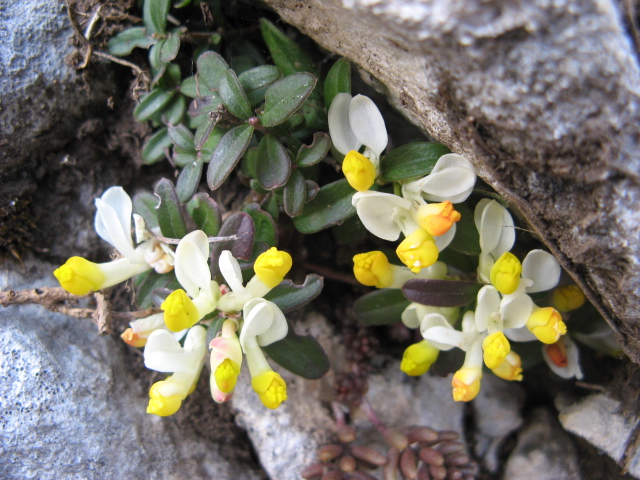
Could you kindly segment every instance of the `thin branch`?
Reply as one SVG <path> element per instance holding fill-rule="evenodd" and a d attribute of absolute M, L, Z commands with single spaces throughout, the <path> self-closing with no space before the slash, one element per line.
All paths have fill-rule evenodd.
<path fill-rule="evenodd" d="M 146 76 L 146 72 L 141 68 L 135 64 L 126 60 L 121 59 L 112 55 L 99 51 L 94 51 L 93 54 L 100 57 L 105 58 L 115 63 L 125 66 L 129 67 L 135 71 L 138 75 L 142 76 Z"/>
<path fill-rule="evenodd" d="M 181 239 L 176 239 L 162 236 L 153 232 L 148 231 L 151 236 L 160 241 L 167 244 L 178 245 Z M 211 237 L 207 237 L 208 242 L 211 243 L 227 241 L 237 240 L 237 235 L 227 236 L 217 237 L 213 236 Z"/>
<path fill-rule="evenodd" d="M 305 269 L 312 271 L 321 275 L 327 278 L 348 284 L 360 287 L 363 287 L 353 276 L 332 270 L 331 268 L 309 262 L 304 262 L 303 265 Z"/>

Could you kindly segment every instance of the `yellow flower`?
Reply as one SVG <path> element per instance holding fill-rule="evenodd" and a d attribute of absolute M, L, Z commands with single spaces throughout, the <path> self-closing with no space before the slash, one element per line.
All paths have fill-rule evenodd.
<path fill-rule="evenodd" d="M 350 150 L 347 154 L 344 159 L 342 166 L 343 171 L 348 182 L 354 189 L 361 192 L 369 189 L 374 183 L 377 175 L 376 168 L 368 158 L 354 150 Z"/>
<path fill-rule="evenodd" d="M 481 367 L 463 367 L 455 373 L 452 380 L 452 385 L 453 389 L 452 393 L 454 401 L 471 401 L 476 397 L 480 390 L 480 382 L 482 375 L 482 371 Z"/>
<path fill-rule="evenodd" d="M 461 219 L 461 214 L 454 209 L 453 204 L 449 201 L 445 201 L 440 203 L 423 205 L 417 209 L 416 218 L 421 228 L 433 236 L 440 236 L 449 231 L 453 224 Z"/>
<path fill-rule="evenodd" d="M 511 350 L 501 365 L 496 368 L 492 369 L 493 373 L 500 378 L 510 381 L 522 381 L 523 377 L 522 372 L 522 364 L 520 356 Z"/>
<path fill-rule="evenodd" d="M 510 351 L 510 345 L 505 335 L 500 331 L 493 333 L 485 338 L 482 343 L 482 348 L 484 352 L 484 361 L 488 368 L 493 369 L 498 368 L 504 361 Z"/>
<path fill-rule="evenodd" d="M 584 294 L 578 285 L 565 285 L 567 286 L 557 287 L 553 292 L 553 303 L 556 309 L 560 312 L 567 312 L 578 309 L 585 303 L 586 299 Z"/>
<path fill-rule="evenodd" d="M 567 332 L 566 326 L 562 319 L 561 315 L 558 311 L 551 307 L 547 307 L 536 310 L 530 317 L 527 322 L 527 327 L 542 343 L 549 344 L 554 344 L 563 335 Z"/>
<path fill-rule="evenodd" d="M 427 341 L 427 340 L 423 340 L 410 346 L 404 352 L 400 368 L 403 372 L 410 376 L 418 376 L 426 373 L 432 364 L 436 361 L 439 354 L 439 350 L 433 346 Z"/>
<path fill-rule="evenodd" d="M 155 382 L 152 386 L 149 393 L 150 398 L 146 413 L 162 416 L 168 416 L 172 415 L 178 411 L 184 398 L 180 395 L 164 396 L 160 393 L 161 388 L 168 382 L 166 381 Z"/>
<path fill-rule="evenodd" d="M 490 274 L 491 283 L 498 291 L 504 295 L 513 294 L 519 286 L 522 270 L 522 264 L 515 256 L 509 252 L 504 252 L 499 258 L 492 267 Z"/>
<path fill-rule="evenodd" d="M 100 290 L 105 282 L 105 276 L 99 265 L 80 257 L 75 256 L 68 259 L 66 263 L 54 271 L 55 276 L 66 291 L 75 295 L 84 295 L 92 291 Z"/>
<path fill-rule="evenodd" d="M 265 406 L 270 409 L 275 409 L 279 407 L 281 403 L 287 399 L 286 384 L 280 375 L 272 370 L 268 370 L 252 378 L 252 386 L 254 391 L 259 395 L 260 399 Z"/>
<path fill-rule="evenodd" d="M 257 258 L 254 265 L 254 272 L 262 282 L 270 288 L 277 286 L 292 267 L 292 257 L 286 252 L 277 250 L 275 247 L 272 247 Z"/>
<path fill-rule="evenodd" d="M 121 335 L 122 340 L 129 345 L 138 348 L 145 346 L 147 342 L 147 338 L 141 338 L 138 334 L 134 332 L 132 328 L 127 328 Z"/>
<path fill-rule="evenodd" d="M 219 390 L 224 393 L 229 393 L 233 391 L 237 382 L 237 378 L 240 373 L 240 365 L 234 361 L 228 358 L 224 359 L 216 369 L 214 375 L 216 384 Z"/>
<path fill-rule="evenodd" d="M 401 261 L 414 273 L 418 273 L 422 269 L 431 266 L 437 261 L 439 253 L 438 249 L 432 236 L 424 230 L 419 228 L 402 241 L 397 248 L 396 252 Z"/>
<path fill-rule="evenodd" d="M 358 254 L 353 257 L 354 267 L 353 271 L 356 278 L 359 282 L 366 286 L 374 286 L 378 288 L 384 288 L 390 286 L 392 282 L 392 272 L 386 255 L 378 250 L 366 253 Z"/>
<path fill-rule="evenodd" d="M 198 309 L 194 303 L 189 297 L 184 290 L 179 289 L 172 292 L 164 301 L 161 305 L 161 308 L 164 312 L 164 319 L 167 326 L 172 332 L 178 332 L 191 327 L 197 323 L 200 318 Z"/>

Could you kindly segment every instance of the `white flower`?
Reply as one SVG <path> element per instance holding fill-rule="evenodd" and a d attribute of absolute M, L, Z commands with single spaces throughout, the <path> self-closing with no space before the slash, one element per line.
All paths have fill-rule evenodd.
<path fill-rule="evenodd" d="M 474 168 L 470 161 L 461 155 L 452 153 L 441 156 L 436 163 L 430 174 L 418 180 L 405 183 L 402 187 L 403 197 L 411 201 L 416 201 L 421 204 L 426 200 L 440 202 L 448 200 L 453 203 L 460 203 L 466 200 L 471 193 L 476 181 L 476 176 Z"/>
<path fill-rule="evenodd" d="M 507 210 L 495 200 L 482 199 L 477 205 L 474 214 L 474 221 L 479 234 L 481 252 L 479 260 L 478 273 L 479 280 L 486 284 L 490 283 L 490 271 L 496 261 L 502 254 L 511 250 L 515 241 L 515 231 L 513 219 Z"/>
<path fill-rule="evenodd" d="M 583 376 L 579 362 L 579 352 L 577 347 L 569 336 L 565 335 L 560 338 L 556 343 L 548 345 L 543 345 L 542 350 L 542 354 L 545 361 L 553 372 L 561 377 L 566 379 L 574 377 L 580 380 Z"/>

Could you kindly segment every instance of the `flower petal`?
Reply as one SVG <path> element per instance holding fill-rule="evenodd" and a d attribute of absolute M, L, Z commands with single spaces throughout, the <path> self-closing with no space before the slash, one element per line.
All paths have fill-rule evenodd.
<path fill-rule="evenodd" d="M 145 366 L 150 369 L 162 372 L 192 372 L 199 368 L 199 360 L 201 356 L 197 351 L 187 351 L 181 347 L 179 342 L 175 339 L 171 333 L 166 330 L 155 330 L 149 337 L 144 352 Z M 199 329 L 203 330 L 200 326 Z"/>
<path fill-rule="evenodd" d="M 393 241 L 397 240 L 401 232 L 400 228 L 393 219 L 394 215 L 396 216 L 405 210 L 410 218 L 409 209 L 411 206 L 410 202 L 396 195 L 379 192 L 369 191 L 355 193 L 352 198 L 352 202 L 356 209 L 360 219 L 367 230 L 378 237 L 389 241 Z"/>
<path fill-rule="evenodd" d="M 520 328 L 525 325 L 531 314 L 533 307 L 533 300 L 525 293 L 516 293 L 518 294 L 506 295 L 502 300 L 500 306 L 500 311 L 504 329 Z"/>
<path fill-rule="evenodd" d="M 485 331 L 488 327 L 491 316 L 500 309 L 500 296 L 497 290 L 491 286 L 485 286 L 478 291 L 477 301 L 477 305 L 475 313 L 476 329 L 479 333 Z"/>
<path fill-rule="evenodd" d="M 522 266 L 522 277 L 533 281 L 533 285 L 527 287 L 525 291 L 529 293 L 534 293 L 549 290 L 556 286 L 560 278 L 561 272 L 561 268 L 556 258 L 549 253 L 542 250 L 532 250 L 527 255 L 523 261 Z"/>
<path fill-rule="evenodd" d="M 352 98 L 350 94 L 346 93 L 339 93 L 334 98 L 328 112 L 328 119 L 329 131 L 333 144 L 338 151 L 345 156 L 349 151 L 354 150 L 358 151 L 362 143 L 358 141 L 351 128 L 349 121 L 349 109 Z"/>
<path fill-rule="evenodd" d="M 388 142 L 387 133 L 383 117 L 374 102 L 368 97 L 361 95 L 357 95 L 350 101 L 349 118 L 349 122 L 353 133 L 359 142 L 367 147 L 374 152 L 379 157 L 386 147 Z"/>
<path fill-rule="evenodd" d="M 200 290 L 207 292 L 211 287 L 211 274 L 208 263 L 209 253 L 209 246 L 206 234 L 202 230 L 197 230 L 185 236 L 178 244 L 175 255 L 175 270 L 176 278 L 188 294 L 193 298 L 197 297 Z"/>
<path fill-rule="evenodd" d="M 451 242 L 454 239 L 456 231 L 456 224 L 453 224 L 447 232 L 440 236 L 434 237 L 435 242 L 438 249 L 440 251 L 444 250 Z"/>
<path fill-rule="evenodd" d="M 246 353 L 247 341 L 251 338 L 255 338 L 264 333 L 270 328 L 275 316 L 271 302 L 269 302 L 261 298 L 254 298 L 245 303 L 243 310 L 244 321 L 240 332 L 239 339 L 243 349 Z"/>
<path fill-rule="evenodd" d="M 95 229 L 99 236 L 109 243 L 124 256 L 134 261 L 137 256 L 134 249 L 131 235 L 132 203 L 130 198 L 121 187 L 112 187 L 100 198 L 95 200 L 97 211 L 94 223 Z"/>
<path fill-rule="evenodd" d="M 499 241 L 496 247 L 491 252 L 494 258 L 499 258 L 502 254 L 511 250 L 515 241 L 515 229 L 513 219 L 511 215 L 506 208 L 502 207 L 502 218 Z"/>
<path fill-rule="evenodd" d="M 269 329 L 257 337 L 258 346 L 266 346 L 271 344 L 284 338 L 288 332 L 288 323 L 281 309 L 275 304 L 269 301 L 265 300 L 264 301 L 271 305 L 273 318 Z"/>
<path fill-rule="evenodd" d="M 219 269 L 227 284 L 231 289 L 233 291 L 237 293 L 245 291 L 242 282 L 242 273 L 238 262 L 228 250 L 224 250 L 220 255 L 219 260 Z"/>
<path fill-rule="evenodd" d="M 516 342 L 528 342 L 537 340 L 537 338 L 526 326 L 518 328 L 508 328 L 504 330 L 504 333 L 507 338 Z"/>

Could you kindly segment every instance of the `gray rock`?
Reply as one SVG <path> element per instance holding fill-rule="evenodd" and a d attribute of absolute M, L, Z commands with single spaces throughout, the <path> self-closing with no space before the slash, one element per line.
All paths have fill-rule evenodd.
<path fill-rule="evenodd" d="M 0 478 L 7 479 L 126 479 L 154 479 L 207 478 L 219 480 L 262 479 L 259 467 L 251 460 L 249 443 L 234 424 L 228 409 L 215 405 L 204 382 L 200 382 L 196 392 L 186 400 L 181 410 L 172 417 L 162 418 L 146 414 L 147 389 L 159 376 L 143 368 L 141 355 L 136 355 L 117 338 L 101 337 L 92 322 L 51 313 L 38 306 L 15 306 L 0 310 L 0 449 Z M 0 272 L 0 287 L 15 289 L 54 286 L 53 265 L 28 260 L 25 268 Z"/>
<path fill-rule="evenodd" d="M 637 419 L 625 417 L 621 412 L 621 403 L 605 394 L 592 394 L 568 407 L 562 409 L 558 417 L 563 427 L 570 432 L 583 438 L 618 462 L 622 459 L 625 452 L 626 444 L 631 434 Z M 640 454 L 636 451 L 629 464 L 629 472 L 636 477 L 640 477 Z"/>
<path fill-rule="evenodd" d="M 522 425 L 523 420 L 520 412 L 524 403 L 524 391 L 520 385 L 515 382 L 508 382 L 490 374 L 483 376 L 481 391 L 471 404 L 474 410 L 475 436 L 475 452 L 478 457 L 484 459 L 484 463 L 487 469 L 493 473 L 497 472 L 501 466 L 497 454 L 500 446 L 508 436 Z"/>
<path fill-rule="evenodd" d="M 527 424 L 518 436 L 517 445 L 508 460 L 505 469 L 504 478 L 511 480 L 559 480 L 580 480 L 582 476 L 579 469 L 576 450 L 568 434 L 564 432 L 552 414 L 546 410 L 539 408 L 533 412 L 531 417 Z"/>
<path fill-rule="evenodd" d="M 412 119 L 438 140 L 473 160 L 482 176 L 520 210 L 540 236 L 625 340 L 623 347 L 635 362 L 640 362 L 640 331 L 635 327 L 640 316 L 640 210 L 636 209 L 640 196 L 640 78 L 636 50 L 624 24 L 626 4 L 610 0 L 536 0 L 502 1 L 394 0 L 387 1 L 355 0 L 327 1 L 266 0 L 283 18 L 329 50 L 349 58 L 385 85 L 393 101 Z"/>

